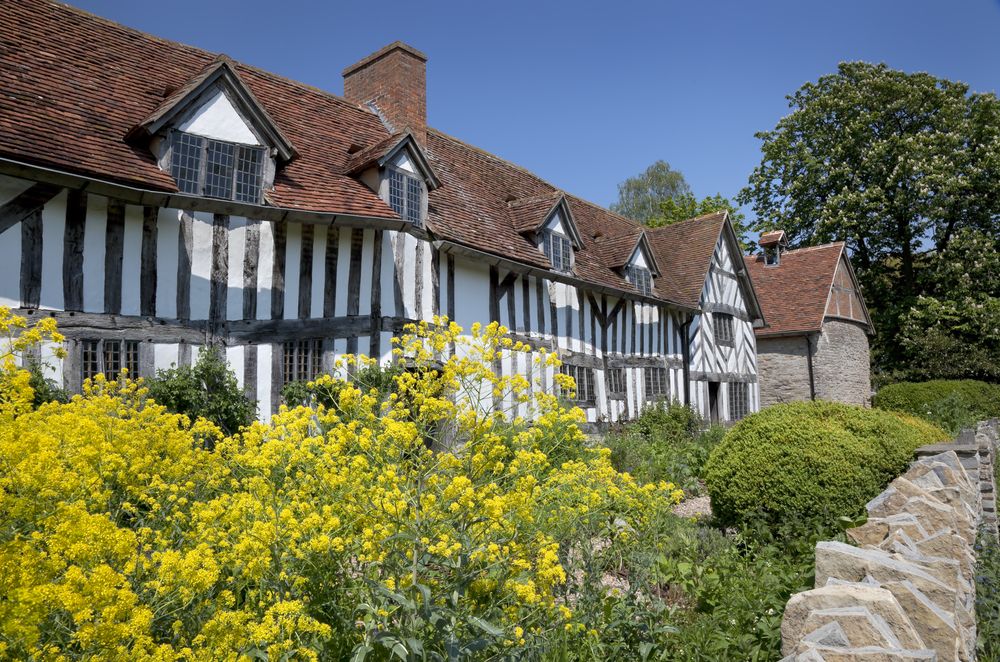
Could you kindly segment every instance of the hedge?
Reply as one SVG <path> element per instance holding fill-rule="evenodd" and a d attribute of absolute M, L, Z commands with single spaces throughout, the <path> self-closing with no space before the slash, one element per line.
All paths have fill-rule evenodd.
<path fill-rule="evenodd" d="M 705 475 L 714 513 L 723 525 L 739 524 L 761 519 L 775 525 L 788 520 L 823 518 L 829 521 L 841 515 L 854 516 L 896 476 L 904 471 L 916 448 L 948 439 L 948 434 L 937 426 L 907 415 L 827 402 L 805 402 L 775 405 L 745 419 L 731 429 L 709 457 Z"/>
<path fill-rule="evenodd" d="M 970 425 L 976 421 L 1000 416 L 1000 385 L 973 380 L 934 380 L 925 382 L 901 382 L 888 385 L 880 389 L 873 400 L 873 406 L 883 409 L 907 413 L 927 419 L 955 432 L 961 427 Z"/>

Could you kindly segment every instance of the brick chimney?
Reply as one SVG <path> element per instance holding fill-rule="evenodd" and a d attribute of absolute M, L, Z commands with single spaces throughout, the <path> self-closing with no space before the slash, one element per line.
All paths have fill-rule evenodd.
<path fill-rule="evenodd" d="M 426 55 L 402 42 L 396 41 L 343 70 L 345 96 L 348 100 L 372 106 L 380 115 L 391 131 L 399 132 L 409 129 L 420 143 L 426 143 Z"/>

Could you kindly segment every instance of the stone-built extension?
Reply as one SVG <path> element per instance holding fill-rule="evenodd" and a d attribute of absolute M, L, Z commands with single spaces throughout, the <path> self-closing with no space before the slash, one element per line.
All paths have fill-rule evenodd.
<path fill-rule="evenodd" d="M 929 660 L 943 662 L 976 660 L 975 569 L 975 544 L 980 525 L 996 537 L 993 464 L 998 444 L 998 421 L 992 420 L 960 436 L 955 444 L 941 444 L 918 449 L 917 460 L 880 495 L 867 504 L 868 522 L 846 532 L 855 545 L 829 541 L 817 543 L 815 589 L 793 595 L 787 603 L 782 624 L 784 662 Z"/>
<path fill-rule="evenodd" d="M 763 234 L 759 241 L 762 253 L 744 257 L 767 323 L 756 330 L 761 407 L 783 402 L 821 399 L 868 406 L 871 397 L 869 337 L 873 332 L 873 327 L 843 242 L 787 251 L 784 231 Z"/>

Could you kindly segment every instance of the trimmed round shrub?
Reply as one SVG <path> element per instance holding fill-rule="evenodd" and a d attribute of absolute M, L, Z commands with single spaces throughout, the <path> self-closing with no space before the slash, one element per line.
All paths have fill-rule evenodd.
<path fill-rule="evenodd" d="M 947 433 L 931 423 L 899 413 L 826 402 L 804 402 L 772 406 L 743 420 L 729 431 L 712 453 L 706 466 L 705 476 L 714 514 L 726 525 L 762 520 L 775 525 L 791 520 L 823 518 L 828 521 L 839 516 L 854 516 L 894 478 L 905 470 L 916 448 L 948 439 Z"/>
<path fill-rule="evenodd" d="M 954 432 L 960 427 L 969 426 L 979 420 L 1000 417 L 1000 385 L 973 380 L 933 380 L 925 382 L 901 382 L 888 385 L 880 389 L 873 400 L 873 406 L 883 409 L 908 413 L 934 422 Z"/>

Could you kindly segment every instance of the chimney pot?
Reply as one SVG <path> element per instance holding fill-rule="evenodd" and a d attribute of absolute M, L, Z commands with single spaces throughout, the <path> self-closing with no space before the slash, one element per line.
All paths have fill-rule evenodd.
<path fill-rule="evenodd" d="M 343 70 L 345 97 L 350 101 L 371 106 L 377 111 L 389 130 L 395 133 L 409 130 L 420 143 L 426 143 L 426 55 L 405 43 L 396 41 Z"/>

